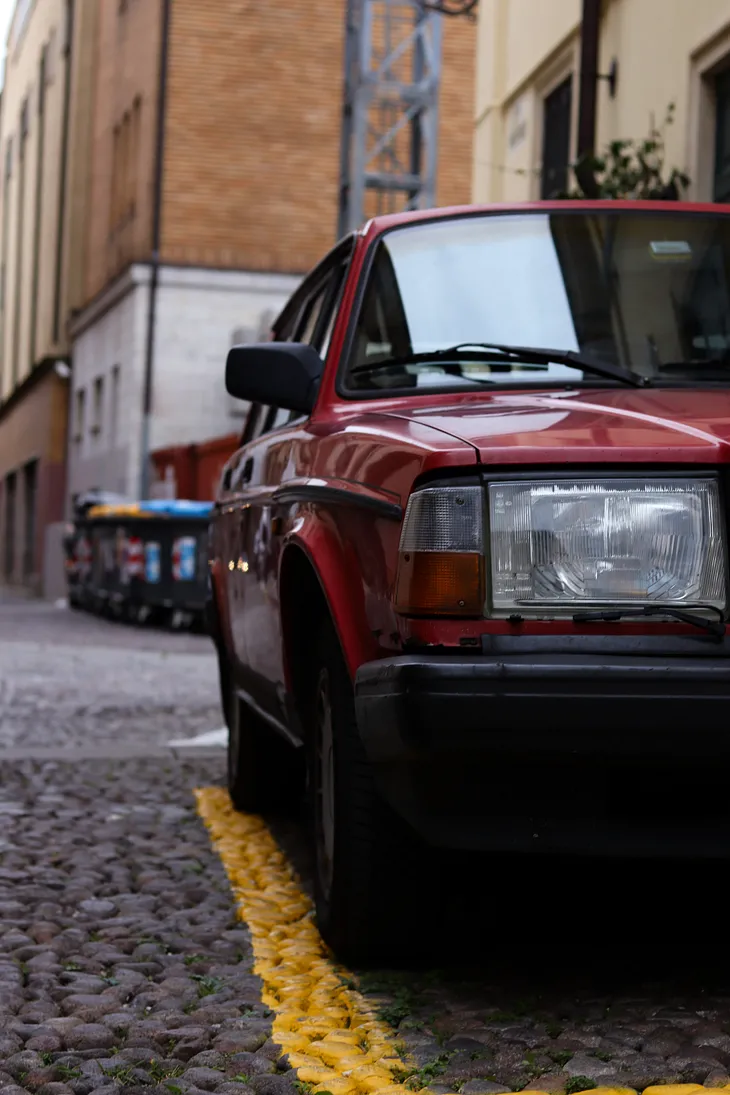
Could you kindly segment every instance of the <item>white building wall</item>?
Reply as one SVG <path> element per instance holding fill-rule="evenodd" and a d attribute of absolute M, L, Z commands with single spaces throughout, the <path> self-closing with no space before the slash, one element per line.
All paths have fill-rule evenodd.
<path fill-rule="evenodd" d="M 70 408 L 67 492 L 70 500 L 76 493 L 96 488 L 125 493 L 134 493 L 134 485 L 139 478 L 139 462 L 147 291 L 147 270 L 134 266 L 119 284 L 112 287 L 77 320 L 72 333 L 72 391 Z M 97 421 L 95 402 L 95 383 L 101 379 L 101 405 Z M 79 394 L 83 394 L 83 416 L 80 415 Z"/>
<path fill-rule="evenodd" d="M 160 272 L 156 309 L 150 449 L 199 442 L 234 432 L 241 427 L 242 405 L 227 395 L 224 382 L 225 357 L 233 341 L 248 341 L 266 337 L 266 331 L 300 281 L 297 277 L 187 268 L 165 267 Z M 72 355 L 73 367 L 69 438 L 68 507 L 74 494 L 96 487 L 136 497 L 139 489 L 143 388 L 149 293 L 149 267 L 134 266 L 76 319 L 72 327 Z M 95 404 L 95 383 L 101 378 L 101 408 L 97 422 Z M 84 393 L 84 421 L 79 420 L 79 391 Z"/>
<path fill-rule="evenodd" d="M 158 291 L 152 400 L 151 449 L 207 440 L 239 429 L 243 405 L 227 396 L 224 383 L 226 354 L 234 341 L 252 341 L 266 337 L 267 330 L 299 283 L 299 279 L 292 276 L 167 267 L 161 271 Z"/>

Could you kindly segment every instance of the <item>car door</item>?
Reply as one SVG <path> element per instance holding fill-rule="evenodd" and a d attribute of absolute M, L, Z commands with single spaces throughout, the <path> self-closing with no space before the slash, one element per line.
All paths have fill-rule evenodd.
<path fill-rule="evenodd" d="M 284 506 L 279 513 L 272 501 L 272 494 L 282 481 L 282 475 L 296 463 L 295 454 L 306 434 L 307 419 L 282 409 L 272 408 L 263 433 L 249 448 L 251 465 L 244 525 L 245 561 L 242 579 L 245 586 L 243 622 L 247 676 L 251 697 L 257 708 L 284 729 L 287 721 L 278 586 L 278 574 L 281 544 L 278 518 L 285 517 Z M 310 343 L 322 356 L 326 355 L 349 259 L 346 251 L 306 281 L 301 290 L 301 306 L 292 330 L 293 341 Z"/>
<path fill-rule="evenodd" d="M 223 520 L 221 553 L 227 567 L 225 577 L 226 603 L 231 651 L 238 671 L 246 668 L 244 620 L 245 588 L 245 570 L 248 566 L 245 539 L 245 528 L 248 500 L 247 488 L 252 468 L 249 450 L 252 443 L 263 433 L 270 411 L 268 407 L 255 403 L 250 406 L 242 434 L 240 447 L 227 466 L 223 475 L 222 490 L 225 504 Z"/>

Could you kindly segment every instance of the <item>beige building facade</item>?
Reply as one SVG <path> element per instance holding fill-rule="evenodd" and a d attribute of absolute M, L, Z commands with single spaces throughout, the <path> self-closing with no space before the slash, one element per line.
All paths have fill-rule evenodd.
<path fill-rule="evenodd" d="M 98 4 L 65 0 L 17 0 L 8 39 L 0 117 L 0 152 L 2 159 L 2 188 L 0 192 L 0 582 L 40 587 L 47 526 L 62 519 L 69 375 L 67 323 L 70 311 L 83 300 L 92 83 L 95 63 Z"/>
<path fill-rule="evenodd" d="M 685 171 L 691 181 L 687 197 L 700 201 L 730 201 L 730 8 L 725 0 L 603 0 L 600 12 L 596 123 L 596 150 L 601 151 L 611 139 L 644 139 L 654 125 L 661 127 L 670 103 L 675 105 L 674 122 L 665 129 L 666 167 Z M 576 159 L 579 108 L 582 0 L 479 0 L 476 106 L 472 199 L 481 202 L 534 200 L 547 197 L 571 183 L 568 165 Z M 613 90 L 608 78 L 613 68 L 615 79 Z"/>

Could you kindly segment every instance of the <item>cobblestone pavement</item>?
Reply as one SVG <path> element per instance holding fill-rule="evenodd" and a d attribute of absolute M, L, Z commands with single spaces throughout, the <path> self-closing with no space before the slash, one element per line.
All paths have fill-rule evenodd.
<path fill-rule="evenodd" d="M 16 600 L 0 604 L 0 747 L 55 749 L 71 747 L 101 749 L 163 745 L 170 739 L 189 737 L 219 727 L 222 721 L 219 707 L 216 661 L 210 641 L 206 636 L 142 629 L 112 623 L 42 602 Z"/>
<path fill-rule="evenodd" d="M 192 788 L 223 783 L 223 750 L 171 750 L 165 743 L 220 727 L 214 656 L 205 637 L 136 630 L 38 603 L 0 602 L 0 1094 L 62 1095 L 166 1090 L 176 1095 L 209 1091 L 253 1095 L 303 1095 L 271 1035 L 273 1016 L 261 1002 L 261 985 L 252 970 L 252 937 L 237 918 L 224 871 L 195 808 Z M 395 1052 L 410 1056 L 408 1087 L 476 1095 L 526 1088 L 568 1093 L 615 1084 L 641 1089 L 662 1081 L 730 1085 L 730 1015 L 725 868 L 521 862 L 498 866 L 475 857 L 444 862 L 435 857 L 413 899 L 414 923 L 427 931 L 426 958 L 408 969 L 344 973 L 392 1027 Z M 309 867 L 300 824 L 271 823 L 307 888 Z M 691 809 L 703 788 L 690 786 L 678 809 Z"/>

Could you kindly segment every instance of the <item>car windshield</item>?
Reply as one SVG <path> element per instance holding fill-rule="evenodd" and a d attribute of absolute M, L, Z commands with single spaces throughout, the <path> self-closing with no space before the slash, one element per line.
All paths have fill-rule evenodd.
<path fill-rule="evenodd" d="M 387 232 L 377 245 L 345 370 L 344 387 L 349 390 L 416 389 L 423 391 L 526 383 L 613 385 L 621 380 L 565 362 L 565 353 L 580 354 L 585 360 L 616 367 L 647 384 L 662 386 L 730 382 L 730 216 L 706 214 L 620 210 L 603 213 L 566 211 L 476 215 L 410 224 Z M 552 349 L 562 361 L 504 357 L 505 347 Z"/>

